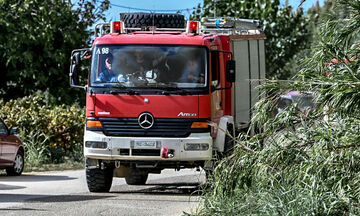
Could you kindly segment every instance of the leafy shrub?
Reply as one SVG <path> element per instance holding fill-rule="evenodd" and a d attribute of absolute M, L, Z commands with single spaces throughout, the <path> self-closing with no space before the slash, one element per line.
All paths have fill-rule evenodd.
<path fill-rule="evenodd" d="M 29 130 L 24 129 L 24 132 L 21 132 L 21 139 L 23 140 L 26 151 L 25 158 L 26 162 L 26 166 L 34 166 L 36 167 L 42 165 L 40 164 L 48 163 L 50 162 L 48 141 L 49 139 L 43 132 L 34 130 Z"/>
<path fill-rule="evenodd" d="M 305 60 L 302 65 L 302 69 L 292 82 L 269 81 L 262 86 L 262 91 L 267 93 L 266 97 L 257 103 L 254 110 L 253 124 L 261 127 L 260 133 L 249 139 L 239 138 L 234 154 L 230 157 L 220 162 L 208 184 L 203 200 L 204 207 L 196 213 L 202 215 L 360 215 L 360 164 L 360 135 L 359 131 L 360 119 L 359 105 L 360 101 L 360 62 L 358 58 L 360 54 L 359 34 L 360 30 L 360 1 L 352 1 L 338 0 L 336 4 L 338 10 L 342 10 L 343 17 L 332 19 L 323 24 L 320 30 L 318 43 L 312 50 L 313 56 Z M 313 92 L 316 97 L 317 108 L 312 112 L 299 113 L 292 105 L 275 116 L 270 115 L 280 95 L 289 90 L 296 90 L 302 92 Z M 338 58 L 340 63 L 329 68 L 329 63 Z"/>
<path fill-rule="evenodd" d="M 213 178 L 209 183 L 204 198 L 204 208 L 197 213 L 201 215 L 360 215 L 360 191 L 358 186 L 360 182 L 359 172 L 360 148 L 359 120 L 351 118 L 344 119 L 322 120 L 308 117 L 297 122 L 288 121 L 287 125 L 278 115 L 273 121 L 279 128 L 269 135 L 270 131 L 266 130 L 267 140 L 259 139 L 260 135 L 254 137 L 249 140 L 241 140 L 241 144 L 251 149 L 251 151 L 238 144 L 232 157 L 222 161 L 216 169 Z M 294 116 L 299 115 L 289 110 L 284 111 L 289 115 Z"/>
<path fill-rule="evenodd" d="M 0 115 L 9 127 L 16 127 L 20 129 L 20 137 L 23 141 L 26 148 L 26 159 L 29 164 L 39 164 L 47 162 L 56 163 L 60 163 L 70 159 L 77 161 L 82 160 L 78 153 L 82 151 L 83 130 L 84 126 L 83 123 L 85 114 L 84 109 L 79 107 L 79 105 L 62 105 L 56 106 L 52 105 L 54 100 L 49 94 L 39 92 L 33 95 L 6 102 L 0 109 Z M 4 102 L 0 101 L 2 105 Z"/>

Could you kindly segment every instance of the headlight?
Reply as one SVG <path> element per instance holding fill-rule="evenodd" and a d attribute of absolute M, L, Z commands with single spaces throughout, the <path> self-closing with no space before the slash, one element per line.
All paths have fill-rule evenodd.
<path fill-rule="evenodd" d="M 184 147 L 185 150 L 188 151 L 205 151 L 209 149 L 209 144 L 207 143 L 186 143 Z"/>
<path fill-rule="evenodd" d="M 85 147 L 90 148 L 94 148 L 105 149 L 107 148 L 107 144 L 106 142 L 90 141 L 86 141 L 85 143 Z"/>

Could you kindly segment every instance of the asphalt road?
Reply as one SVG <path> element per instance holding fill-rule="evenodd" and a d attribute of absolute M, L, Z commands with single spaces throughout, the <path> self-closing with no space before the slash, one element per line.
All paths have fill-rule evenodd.
<path fill-rule="evenodd" d="M 26 173 L 21 176 L 15 177 L 9 177 L 4 175 L 0 175 L 0 215 L 63 215 L 137 215 L 181 215 L 185 212 L 195 212 L 199 204 L 199 191 L 201 184 L 205 181 L 205 177 L 203 173 L 188 169 L 177 172 L 170 170 L 165 170 L 160 174 L 150 174 L 146 186 L 128 186 L 122 178 L 114 178 L 110 193 L 90 193 L 87 188 L 85 178 L 85 171 L 48 172 L 48 173 Z"/>

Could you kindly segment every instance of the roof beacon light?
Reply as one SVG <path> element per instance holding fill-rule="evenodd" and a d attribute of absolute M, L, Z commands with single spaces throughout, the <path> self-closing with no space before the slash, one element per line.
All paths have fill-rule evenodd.
<path fill-rule="evenodd" d="M 199 34 L 200 32 L 201 27 L 201 23 L 197 21 L 188 21 L 187 24 L 186 33 L 190 33 Z"/>
<path fill-rule="evenodd" d="M 118 21 L 111 21 L 110 26 L 111 26 L 110 31 L 110 33 L 119 33 L 117 34 L 125 33 L 124 22 Z"/>

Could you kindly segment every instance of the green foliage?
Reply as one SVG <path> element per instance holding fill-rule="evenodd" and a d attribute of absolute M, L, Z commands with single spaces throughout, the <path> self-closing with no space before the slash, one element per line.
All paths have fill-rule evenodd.
<path fill-rule="evenodd" d="M 21 135 L 20 135 L 25 147 L 26 151 L 25 158 L 25 162 L 27 167 L 38 167 L 42 165 L 43 164 L 49 163 L 50 161 L 49 155 L 50 155 L 49 147 L 48 143 L 49 137 L 44 134 L 43 132 L 34 130 L 28 130 L 24 129 L 24 131 L 21 131 Z"/>
<path fill-rule="evenodd" d="M 238 138 L 242 145 L 237 145 L 235 152 L 231 157 L 220 162 L 214 173 L 213 180 L 209 183 L 204 196 L 204 208 L 197 212 L 198 215 L 360 215 L 360 194 L 359 185 L 360 135 L 359 131 L 360 119 L 359 105 L 360 101 L 360 63 L 358 59 L 360 52 L 359 40 L 360 22 L 360 1 L 338 0 L 334 6 L 341 16 L 328 16 L 329 20 L 320 24 L 317 42 L 312 51 L 312 55 L 303 62 L 302 69 L 293 81 L 285 82 L 269 81 L 263 85 L 260 90 L 267 93 L 266 97 L 259 101 L 254 109 L 253 123 L 261 127 L 261 133 L 249 139 Z M 295 103 L 276 115 L 272 114 L 280 95 L 292 90 L 297 90 L 301 92 L 313 92 L 317 106 L 314 110 L 303 112 L 298 111 Z M 253 149 L 249 152 L 246 148 Z"/>
<path fill-rule="evenodd" d="M 213 181 L 208 184 L 204 198 L 204 208 L 196 214 L 201 215 L 360 215 L 359 167 L 360 151 L 359 119 L 351 118 L 341 118 L 335 115 L 331 115 L 331 119 L 326 120 L 325 116 L 316 112 L 299 115 L 297 110 L 290 106 L 287 110 L 273 118 L 259 114 L 258 119 L 267 118 L 266 125 L 262 128 L 264 132 L 248 140 L 242 139 L 241 143 L 254 151 L 250 152 L 238 144 L 233 156 L 221 162 L 214 172 Z M 270 110 L 273 108 L 268 101 L 275 102 L 269 98 L 263 100 L 261 106 Z"/>
<path fill-rule="evenodd" d="M 291 68 L 284 66 L 293 58 L 295 54 L 304 49 L 308 48 L 308 42 L 311 37 L 308 33 L 309 27 L 309 20 L 304 14 L 301 8 L 294 12 L 292 7 L 287 5 L 281 8 L 280 7 L 280 0 L 235 0 L 224 0 L 216 2 L 216 12 L 218 17 L 234 17 L 260 20 L 267 38 L 266 40 L 267 74 L 268 78 L 287 79 L 291 76 Z M 190 19 L 198 19 L 201 17 L 214 17 L 214 0 L 204 0 L 204 10 L 200 13 L 199 6 Z"/>
<path fill-rule="evenodd" d="M 83 121 L 85 114 L 85 110 L 78 105 L 68 105 L 52 106 L 54 99 L 47 93 L 40 93 L 15 100 L 11 100 L 3 105 L 0 109 L 0 115 L 9 127 L 16 127 L 20 129 L 19 137 L 22 139 L 26 148 L 26 162 L 31 165 L 38 165 L 44 163 L 61 163 L 68 159 L 78 161 L 82 161 L 82 153 Z"/>
<path fill-rule="evenodd" d="M 57 103 L 70 103 L 76 101 L 74 95 L 80 92 L 70 88 L 68 79 L 70 60 L 70 55 L 72 50 L 78 48 L 88 47 L 91 33 L 88 28 L 100 19 L 104 19 L 103 12 L 109 8 L 109 0 L 105 0 L 100 2 L 96 1 L 79 0 L 74 6 L 70 1 L 56 0 L 26 0 L 22 1 L 2 0 L 0 4 L 0 69 L 2 72 L 2 77 L 0 80 L 0 98 L 4 98 L 7 101 L 12 98 L 16 98 L 31 94 L 37 90 L 48 91 L 55 96 Z M 84 73 L 83 77 L 88 77 Z"/>

